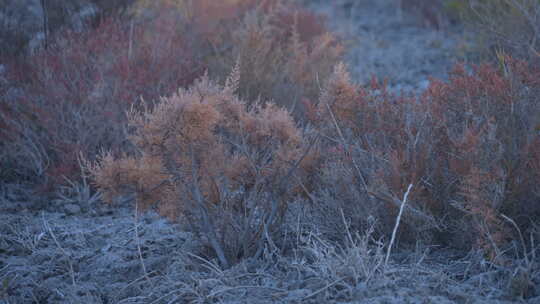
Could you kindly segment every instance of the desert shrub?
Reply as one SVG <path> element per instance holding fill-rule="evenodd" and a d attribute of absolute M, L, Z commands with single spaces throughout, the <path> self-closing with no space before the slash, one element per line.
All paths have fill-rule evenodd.
<path fill-rule="evenodd" d="M 164 5 L 170 7 L 169 12 L 176 12 L 184 22 L 183 31 L 193 32 L 199 44 L 197 51 L 208 64 L 210 76 L 223 81 L 239 59 L 243 79 L 237 94 L 250 101 L 260 98 L 264 100 L 272 100 L 290 109 L 298 106 L 303 98 L 317 99 L 320 85 L 330 75 L 332 68 L 342 55 L 343 49 L 337 38 L 328 32 L 323 18 L 289 1 L 275 0 L 258 1 L 250 0 L 240 0 L 220 1 L 204 0 L 198 1 L 173 0 L 169 1 L 139 1 L 135 8 L 139 15 L 147 15 L 155 8 Z"/>
<path fill-rule="evenodd" d="M 332 71 L 332 67 L 336 64 L 342 53 L 342 48 L 333 35 L 324 31 L 324 27 L 319 19 L 308 13 L 301 11 L 296 11 L 287 6 L 278 6 L 264 16 L 260 10 L 256 10 L 245 16 L 239 31 L 235 32 L 232 38 L 232 52 L 220 60 L 230 61 L 238 56 L 242 65 L 242 72 L 247 80 L 244 86 L 240 88 L 240 94 L 249 98 L 254 98 L 260 95 L 265 98 L 270 98 L 293 111 L 302 112 L 299 101 L 305 98 L 312 100 L 318 98 L 320 81 L 325 81 Z"/>
<path fill-rule="evenodd" d="M 455 246 L 484 248 L 494 257 L 500 253 L 500 247 L 513 237 L 501 213 L 514 219 L 526 231 L 540 211 L 535 203 L 538 199 L 538 154 L 540 149 L 538 135 L 540 112 L 538 100 L 538 71 L 522 62 L 506 57 L 503 70 L 488 65 L 476 66 L 472 72 L 466 72 L 463 66 L 456 66 L 448 82 L 434 80 L 426 92 L 419 98 L 396 97 L 386 92 L 385 87 L 374 81 L 371 88 L 361 88 L 351 83 L 344 66 L 339 65 L 326 85 L 318 105 L 312 107 L 312 122 L 327 140 L 323 143 L 322 154 L 327 156 L 322 172 L 319 200 L 326 215 L 344 215 L 353 228 L 360 229 L 366 225 L 369 216 L 379 220 L 379 233 L 388 234 L 393 226 L 401 199 L 409 184 L 413 185 L 406 211 L 402 220 L 402 242 L 415 241 L 420 237 L 428 241 Z M 333 223 L 334 229 L 342 224 Z"/>
<path fill-rule="evenodd" d="M 323 211 L 329 233 L 342 240 L 345 236 L 341 232 L 348 221 L 352 229 L 361 231 L 367 228 L 371 218 L 377 219 L 376 234 L 387 235 L 391 232 L 399 206 L 399 200 L 410 183 L 415 184 L 411 196 L 416 198 L 424 192 L 417 183 L 430 168 L 429 151 L 426 147 L 431 142 L 421 140 L 414 145 L 410 145 L 420 133 L 425 114 L 415 110 L 415 99 L 395 96 L 387 92 L 384 84 L 380 84 L 374 79 L 370 87 L 366 88 L 353 84 L 344 65 L 338 65 L 329 81 L 324 86 L 319 103 L 310 108 L 311 121 L 326 140 L 322 142 L 322 154 L 327 157 L 320 174 L 321 184 L 318 193 L 318 208 Z M 439 225 L 432 214 L 436 208 L 425 201 L 418 200 L 412 202 L 404 217 L 401 231 L 407 233 L 409 240 Z M 422 138 L 430 139 L 429 133 L 423 133 Z M 341 221 L 344 215 L 347 221 Z"/>
<path fill-rule="evenodd" d="M 131 131 L 130 141 L 137 147 L 137 153 L 116 158 L 109 153 L 103 155 L 98 162 L 88 166 L 97 186 L 104 194 L 107 201 L 111 202 L 121 194 L 135 194 L 137 210 L 157 209 L 159 213 L 173 220 L 180 220 L 188 224 L 212 250 L 212 257 L 217 257 L 222 266 L 227 267 L 246 257 L 259 256 L 267 243 L 274 246 L 278 239 L 284 213 L 298 191 L 298 186 L 316 165 L 317 159 L 290 115 L 287 111 L 267 102 L 266 106 L 255 105 L 248 109 L 247 104 L 232 93 L 238 88 L 238 68 L 224 86 L 217 85 L 205 76 L 188 89 L 181 89 L 173 95 L 164 99 L 152 109 L 131 112 L 129 120 Z"/>
<path fill-rule="evenodd" d="M 1 125 L 0 132 L 0 141 L 10 152 L 3 164 L 15 170 L 18 177 L 49 185 L 63 181 L 64 176 L 75 179 L 80 172 L 76 156 L 82 151 L 88 155 L 94 155 L 103 147 L 113 148 L 123 146 L 126 140 L 124 134 L 125 111 L 138 104 L 141 98 L 152 100 L 163 94 L 175 91 L 179 87 L 190 83 L 205 70 L 194 57 L 182 34 L 174 30 L 174 19 L 151 20 L 144 23 L 127 22 L 123 19 L 107 18 L 95 28 L 86 32 L 60 31 L 48 49 L 42 49 L 30 56 L 7 66 L 7 83 L 9 87 L 4 90 L 0 104 Z"/>
<path fill-rule="evenodd" d="M 291 108 L 301 99 L 315 99 L 318 94 L 318 81 L 323 81 L 341 52 L 341 47 L 333 36 L 327 33 L 322 18 L 293 5 L 280 1 L 137 1 L 121 16 L 104 17 L 97 25 L 85 32 L 76 32 L 65 29 L 56 35 L 48 49 L 40 50 L 21 63 L 9 66 L 9 85 L 15 89 L 2 100 L 1 110 L 10 128 L 2 128 L 2 139 L 8 147 L 10 156 L 2 161 L 17 171 L 11 177 L 35 177 L 40 180 L 46 179 L 48 186 L 63 181 L 64 176 L 75 179 L 79 173 L 76 159 L 80 150 L 92 156 L 101 147 L 121 146 L 126 143 L 122 124 L 125 120 L 124 110 L 139 103 L 139 99 L 151 100 L 189 84 L 206 69 L 211 78 L 223 80 L 238 61 L 245 80 L 237 91 L 245 100 L 272 99 L 281 105 Z"/>
<path fill-rule="evenodd" d="M 458 197 L 453 204 L 463 210 L 472 221 L 479 236 L 477 241 L 481 247 L 489 247 L 492 254 L 499 254 L 496 246 L 503 243 L 510 236 L 505 222 L 500 215 L 504 214 L 516 220 L 525 232 L 540 210 L 535 202 L 538 198 L 538 159 L 539 147 L 538 128 L 540 120 L 540 107 L 538 101 L 539 70 L 522 61 L 517 61 L 507 57 L 503 57 L 501 70 L 489 65 L 476 66 L 471 74 L 462 66 L 457 66 L 452 73 L 449 83 L 434 82 L 423 98 L 438 122 L 434 127 L 442 132 L 441 137 L 447 155 L 445 161 L 447 165 L 446 171 L 454 176 Z"/>
<path fill-rule="evenodd" d="M 536 0 L 453 0 L 448 2 L 448 7 L 455 15 L 459 15 L 464 22 L 469 25 L 468 29 L 474 32 L 475 36 L 477 48 L 480 58 L 486 58 L 492 60 L 496 59 L 496 53 L 501 51 L 514 57 L 526 60 L 538 58 L 540 49 L 538 40 L 540 37 L 540 1 Z"/>
<path fill-rule="evenodd" d="M 312 100 L 318 98 L 320 81 L 324 82 L 341 56 L 342 48 L 335 37 L 326 31 L 323 21 L 320 17 L 279 1 L 266 9 L 260 7 L 247 13 L 238 26 L 240 30 L 232 32 L 230 39 L 230 52 L 216 55 L 218 62 L 228 63 L 220 69 L 225 70 L 236 58 L 240 58 L 242 74 L 246 80 L 239 90 L 240 95 L 253 100 L 258 97 L 271 99 L 292 110 L 300 106 L 299 101 L 305 98 Z"/>

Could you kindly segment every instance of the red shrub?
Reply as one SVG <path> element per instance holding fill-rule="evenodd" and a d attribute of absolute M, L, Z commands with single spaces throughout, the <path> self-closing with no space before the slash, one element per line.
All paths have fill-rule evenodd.
<path fill-rule="evenodd" d="M 419 98 L 407 98 L 392 96 L 377 84 L 371 89 L 362 89 L 352 84 L 343 66 L 338 66 L 324 90 L 314 123 L 330 140 L 325 144 L 329 155 L 327 163 L 328 171 L 324 173 L 326 192 L 350 212 L 344 213 L 357 218 L 353 222 L 361 223 L 370 214 L 382 219 L 381 229 L 387 233 L 395 220 L 387 215 L 398 207 L 396 203 L 410 184 L 414 185 L 410 198 L 410 212 L 405 212 L 405 228 L 420 233 L 426 232 L 419 227 L 436 228 L 441 232 L 433 235 L 443 242 L 455 242 L 459 237 L 486 249 L 495 257 L 504 241 L 512 235 L 500 214 L 504 214 L 516 220 L 523 229 L 529 228 L 530 220 L 540 214 L 540 209 L 537 205 L 539 184 L 538 164 L 540 111 L 538 78 L 540 71 L 507 57 L 501 71 L 489 65 L 475 66 L 472 72 L 467 72 L 464 66 L 459 65 L 452 71 L 449 83 L 433 80 L 427 91 Z M 448 231 L 458 232 L 448 239 Z M 471 235 L 468 229 L 475 229 L 478 233 Z M 355 187 L 348 186 L 351 180 L 355 182 Z M 375 201 L 384 202 L 386 207 L 381 209 L 381 204 Z"/>
<path fill-rule="evenodd" d="M 159 18 L 142 22 L 108 19 L 102 21 L 97 27 L 82 33 L 66 30 L 58 33 L 48 49 L 41 50 L 19 63 L 8 66 L 9 82 L 23 92 L 18 98 L 3 98 L 0 115 L 9 122 L 9 130 L 12 134 L 9 145 L 19 147 L 19 155 L 13 155 L 21 169 L 28 175 L 44 173 L 53 182 L 63 182 L 63 176 L 76 177 L 79 172 L 77 157 L 81 151 L 92 156 L 102 147 L 121 147 L 125 141 L 123 126 L 126 110 L 139 103 L 140 99 L 153 100 L 160 96 L 172 93 L 179 87 L 189 84 L 204 71 L 204 67 L 196 60 L 183 34 L 176 31 L 177 25 L 175 19 Z M 28 165 L 27 159 L 32 159 L 40 164 Z M 36 167 L 46 169 L 42 173 Z M 1 138 L 6 141 L 6 133 Z"/>
<path fill-rule="evenodd" d="M 483 219 L 489 219 L 488 213 L 501 213 L 518 218 L 540 212 L 535 203 L 537 199 L 538 172 L 531 169 L 537 166 L 538 136 L 538 127 L 540 116 L 540 105 L 538 101 L 539 88 L 537 80 L 540 75 L 540 71 L 510 58 L 505 58 L 506 63 L 500 71 L 489 65 L 476 66 L 473 73 L 467 73 L 461 65 L 453 71 L 450 83 L 434 83 L 424 98 L 424 102 L 437 117 L 439 124 L 435 126 L 441 130 L 442 135 L 447 137 L 446 143 L 447 159 L 453 163 L 447 170 L 464 181 L 462 187 L 465 193 L 464 206 L 483 212 Z M 500 218 L 491 223 L 494 231 L 500 229 Z M 474 187 L 468 187 L 472 180 L 481 179 L 473 182 Z"/>

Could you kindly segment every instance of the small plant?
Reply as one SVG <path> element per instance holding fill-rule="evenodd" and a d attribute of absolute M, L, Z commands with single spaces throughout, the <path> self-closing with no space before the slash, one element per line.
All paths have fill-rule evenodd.
<path fill-rule="evenodd" d="M 133 132 L 129 139 L 137 148 L 138 154 L 116 158 L 110 153 L 103 154 L 98 162 L 87 166 L 105 199 L 110 202 L 116 197 L 126 192 L 135 194 L 138 211 L 154 207 L 163 215 L 173 220 L 185 220 L 208 244 L 223 267 L 228 267 L 245 257 L 258 256 L 268 242 L 273 243 L 279 231 L 284 214 L 297 192 L 297 185 L 303 181 L 302 172 L 314 168 L 315 162 L 308 145 L 287 111 L 269 103 L 264 106 L 254 105 L 249 109 L 244 101 L 237 98 L 233 93 L 238 87 L 238 68 L 224 87 L 219 86 L 204 76 L 188 89 L 180 89 L 176 94 L 162 99 L 160 103 L 141 112 L 133 111 L 128 118 Z"/>

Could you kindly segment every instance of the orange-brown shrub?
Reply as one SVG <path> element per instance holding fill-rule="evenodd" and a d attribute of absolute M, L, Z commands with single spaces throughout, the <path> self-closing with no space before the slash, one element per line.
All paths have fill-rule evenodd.
<path fill-rule="evenodd" d="M 328 32 L 323 18 L 291 2 L 279 0 L 267 0 L 263 1 L 245 0 L 222 1 L 202 0 L 200 1 L 173 1 L 182 11 L 189 12 L 186 22 L 186 27 L 195 29 L 198 39 L 203 42 L 202 46 L 211 76 L 224 80 L 231 69 L 239 59 L 243 79 L 238 92 L 241 97 L 251 101 L 260 97 L 263 100 L 273 100 L 277 103 L 290 109 L 300 107 L 299 101 L 303 98 L 316 99 L 319 92 L 319 83 L 324 82 L 343 53 L 343 49 L 337 38 Z"/>
<path fill-rule="evenodd" d="M 256 16 L 247 16 L 244 21 L 244 31 L 237 33 L 233 40 L 242 64 L 242 70 L 250 81 L 244 88 L 244 95 L 254 97 L 259 94 L 273 99 L 292 110 L 299 106 L 299 101 L 303 98 L 314 99 L 318 98 L 320 81 L 325 81 L 342 54 L 342 48 L 333 35 L 324 31 L 317 35 L 309 36 L 305 28 L 302 34 L 301 17 L 308 17 L 298 13 L 292 16 L 288 16 L 283 12 L 277 11 L 275 17 L 270 15 L 266 23 L 254 23 Z M 269 37 L 267 32 L 272 23 L 272 17 L 282 22 L 290 20 L 291 24 L 286 23 L 282 28 L 275 29 L 276 32 Z M 267 56 L 259 56 L 259 51 Z M 313 20 L 305 18 L 304 21 L 308 22 Z M 285 12 L 290 12 L 287 8 L 283 8 Z M 319 24 L 315 23 L 316 29 Z"/>
<path fill-rule="evenodd" d="M 409 184 L 413 185 L 404 219 L 404 232 L 424 233 L 431 230 L 435 241 L 454 245 L 461 238 L 464 246 L 474 245 L 488 250 L 493 256 L 498 254 L 501 245 L 512 236 L 500 214 L 504 214 L 516 220 L 525 231 L 540 211 L 537 205 L 540 174 L 534 168 L 538 168 L 540 108 L 538 99 L 540 71 L 522 62 L 506 58 L 503 70 L 499 70 L 489 65 L 476 66 L 470 73 L 460 64 L 454 69 L 448 82 L 434 80 L 426 92 L 419 98 L 396 97 L 386 92 L 384 86 L 373 81 L 372 88 L 361 88 L 351 83 L 344 66 L 338 66 L 326 86 L 312 122 L 327 138 L 324 149 L 329 152 L 323 175 L 325 186 L 324 197 L 346 211 L 355 225 L 361 225 L 370 214 L 380 219 L 382 232 L 389 233 L 401 198 Z M 478 233 L 470 234 L 472 228 Z"/>
<path fill-rule="evenodd" d="M 284 212 L 298 190 L 297 185 L 305 180 L 303 171 L 311 170 L 317 163 L 289 112 L 270 103 L 265 106 L 256 105 L 249 109 L 245 102 L 233 95 L 238 85 L 238 69 L 223 87 L 211 81 L 205 76 L 188 89 L 181 89 L 175 94 L 162 100 L 152 109 L 131 112 L 129 121 L 132 132 L 129 140 L 139 149 L 136 155 L 115 158 L 109 153 L 102 156 L 97 163 L 87 165 L 97 185 L 109 202 L 123 193 L 134 193 L 138 210 L 145 210 L 154 206 L 162 215 L 174 220 L 182 219 L 187 221 L 195 231 L 202 234 L 223 266 L 227 267 L 241 258 L 260 254 L 268 237 L 272 238 L 279 230 Z"/>

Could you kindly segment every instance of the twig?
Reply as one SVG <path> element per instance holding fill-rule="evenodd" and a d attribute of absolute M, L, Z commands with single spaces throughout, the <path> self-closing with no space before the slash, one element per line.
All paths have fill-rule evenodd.
<path fill-rule="evenodd" d="M 129 39 L 128 54 L 128 61 L 131 60 L 132 56 L 133 38 L 134 22 L 133 19 L 130 23 Z"/>
<path fill-rule="evenodd" d="M 196 163 L 194 155 L 193 147 L 194 146 L 190 145 L 191 167 L 191 172 L 193 185 L 193 194 L 198 205 L 199 210 L 201 213 L 203 224 L 206 231 L 211 245 L 215 252 L 220 262 L 224 268 L 229 268 L 229 262 L 221 245 L 218 240 L 215 227 L 208 213 L 208 210 L 205 203 L 203 195 L 202 195 L 198 181 Z"/>
<path fill-rule="evenodd" d="M 402 202 L 398 199 L 387 193 L 384 193 L 368 189 L 368 194 L 376 198 L 400 207 Z M 410 211 L 410 215 L 416 217 L 414 218 L 425 220 L 433 224 L 436 229 L 442 232 L 442 228 L 438 224 L 433 221 L 435 221 L 432 217 L 417 209 L 410 205 L 408 209 Z"/>
<path fill-rule="evenodd" d="M 347 146 L 345 138 L 338 123 L 332 110 L 328 102 L 326 102 L 326 106 L 327 108 L 338 133 L 342 141 L 342 146 L 343 144 L 344 148 Z M 351 160 L 364 187 L 364 190 L 368 193 L 369 193 L 367 184 L 366 180 L 361 171 L 354 157 L 351 156 Z"/>
<path fill-rule="evenodd" d="M 44 213 L 42 213 L 42 219 L 44 227 L 45 227 L 51 236 L 56 245 L 61 251 L 65 257 L 66 257 L 69 269 L 70 275 L 72 282 L 72 286 L 76 286 L 75 276 L 73 266 L 70 255 L 68 254 L 60 244 L 52 230 L 46 221 L 44 217 Z"/>
<path fill-rule="evenodd" d="M 175 294 L 175 293 L 184 291 L 185 289 L 184 290 L 180 289 L 176 289 L 164 295 L 149 303 L 150 304 L 161 303 L 161 299 L 162 300 L 166 298 Z M 188 290 L 191 289 L 190 291 L 194 294 L 196 294 L 190 286 L 183 282 L 176 282 L 176 284 L 180 284 L 186 286 Z M 168 302 L 171 303 L 177 303 L 175 302 Z"/>
<path fill-rule="evenodd" d="M 42 8 L 43 16 L 43 24 L 44 42 L 44 46 L 46 50 L 48 47 L 48 36 L 49 28 L 48 30 L 49 24 L 49 22 L 47 10 L 47 5 L 46 0 L 41 0 L 40 3 Z"/>
<path fill-rule="evenodd" d="M 346 220 L 344 214 L 343 210 L 344 209 L 340 208 L 340 212 L 342 219 L 343 222 L 346 229 L 347 235 L 351 244 L 351 246 L 354 246 L 355 244 L 349 229 L 349 225 Z"/>
<path fill-rule="evenodd" d="M 187 255 L 197 259 L 201 261 L 208 266 L 205 266 L 207 269 L 215 271 L 216 274 L 221 275 L 222 275 L 223 271 L 220 269 L 218 265 L 216 265 L 210 261 L 198 255 L 188 252 L 186 252 Z"/>
<path fill-rule="evenodd" d="M 340 282 L 344 280 L 344 278 L 339 278 L 333 282 L 323 287 L 308 295 L 303 298 L 302 301 L 303 301 L 314 296 L 327 289 Z"/>
<path fill-rule="evenodd" d="M 282 292 L 286 292 L 286 290 L 272 287 L 268 286 L 261 286 L 245 285 L 241 285 L 243 286 L 238 286 L 226 288 L 219 290 L 213 292 L 208 295 L 207 298 L 215 297 L 217 295 L 221 293 L 228 292 L 233 290 L 242 289 L 252 288 L 257 289 L 268 289 L 273 291 Z"/>
<path fill-rule="evenodd" d="M 134 227 L 136 244 L 137 244 L 137 249 L 140 261 L 144 276 L 150 285 L 153 287 L 153 285 L 148 274 L 144 261 L 142 254 L 141 244 L 140 241 L 138 229 L 138 204 L 136 199 L 135 204 Z"/>
<path fill-rule="evenodd" d="M 393 244 L 394 243 L 397 232 L 401 218 L 409 193 L 413 186 L 413 184 L 409 184 L 408 188 L 405 194 L 404 195 L 396 222 L 392 233 L 391 240 L 388 247 L 386 256 L 385 261 L 385 269 L 387 266 L 388 262 Z"/>
<path fill-rule="evenodd" d="M 526 244 L 520 229 L 516 223 L 515 222 L 515 221 L 505 215 L 501 213 L 500 216 L 504 219 L 512 224 L 517 231 L 519 235 L 521 244 L 522 246 L 524 259 L 528 267 L 530 264 L 530 262 L 528 258 L 527 253 Z"/>

